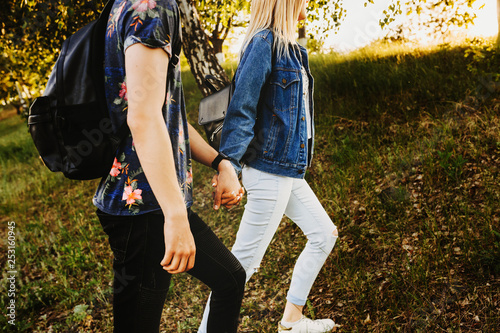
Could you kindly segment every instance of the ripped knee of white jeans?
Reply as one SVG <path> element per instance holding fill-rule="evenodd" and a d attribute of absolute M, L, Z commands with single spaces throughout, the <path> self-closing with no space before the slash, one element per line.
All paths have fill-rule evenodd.
<path fill-rule="evenodd" d="M 317 236 L 319 236 L 319 237 L 315 239 L 308 242 L 309 245 L 319 250 L 325 254 L 327 256 L 331 253 L 338 237 L 338 233 L 336 227 L 331 233 L 327 232 Z"/>
<path fill-rule="evenodd" d="M 325 241 L 323 250 L 324 252 L 329 254 L 332 251 L 338 237 L 338 229 L 335 227 L 331 234 L 325 235 Z"/>

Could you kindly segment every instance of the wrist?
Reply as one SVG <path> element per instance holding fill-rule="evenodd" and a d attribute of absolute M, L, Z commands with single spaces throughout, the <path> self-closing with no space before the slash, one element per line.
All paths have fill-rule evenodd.
<path fill-rule="evenodd" d="M 233 165 L 232 164 L 229 160 L 225 159 L 224 159 L 219 163 L 217 171 L 219 172 L 219 173 L 227 171 L 233 171 L 234 169 Z"/>
<path fill-rule="evenodd" d="M 223 153 L 219 152 L 215 159 L 212 161 L 211 166 L 214 170 L 219 171 L 220 171 L 220 168 L 221 164 L 226 164 L 226 162 L 229 162 L 229 157 Z M 222 163 L 223 162 L 225 163 Z"/>
<path fill-rule="evenodd" d="M 165 218 L 165 224 L 178 224 L 178 221 L 183 220 L 187 221 L 187 210 L 184 201 L 181 202 L 183 203 L 179 202 L 176 204 L 168 204 L 166 208 L 162 208 L 162 211 Z"/>

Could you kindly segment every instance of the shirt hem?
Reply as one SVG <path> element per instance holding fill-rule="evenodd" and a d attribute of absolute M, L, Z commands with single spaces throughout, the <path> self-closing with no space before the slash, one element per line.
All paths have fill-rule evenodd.
<path fill-rule="evenodd" d="M 149 213 L 158 212 L 162 209 L 158 206 L 154 206 L 147 209 L 141 210 L 137 213 L 132 213 L 128 211 L 123 210 L 118 212 L 111 210 L 105 207 L 99 203 L 94 199 L 93 201 L 93 205 L 98 209 L 103 212 L 110 215 L 119 216 L 132 216 L 141 215 Z M 192 201 L 188 201 L 190 202 L 186 202 L 186 209 L 188 209 L 192 207 L 193 203 Z"/>

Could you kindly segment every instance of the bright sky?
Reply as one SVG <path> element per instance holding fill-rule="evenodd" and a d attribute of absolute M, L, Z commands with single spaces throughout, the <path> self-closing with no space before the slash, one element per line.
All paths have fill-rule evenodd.
<path fill-rule="evenodd" d="M 367 44 L 373 40 L 384 36 L 387 32 L 381 30 L 378 21 L 382 16 L 383 10 L 388 7 L 392 0 L 381 0 L 375 1 L 375 4 L 369 4 L 364 8 L 365 0 L 345 0 L 344 4 L 347 14 L 337 34 L 329 36 L 326 42 L 326 46 L 332 46 L 339 51 L 346 51 L 358 48 Z M 477 17 L 475 21 L 475 25 L 468 28 L 467 33 L 474 36 L 495 36 L 498 30 L 496 12 L 497 14 L 496 0 L 477 0 L 474 6 Z M 407 16 L 403 15 L 402 19 Z M 479 9 L 483 4 L 483 8 Z"/>
<path fill-rule="evenodd" d="M 337 52 L 350 51 L 368 44 L 372 41 L 387 35 L 387 30 L 381 30 L 378 21 L 383 16 L 383 12 L 394 0 L 378 0 L 373 4 L 369 4 L 364 8 L 365 0 L 344 0 L 343 4 L 346 10 L 346 16 L 340 27 L 339 31 L 335 34 L 331 33 L 328 37 L 325 43 L 325 48 L 329 48 L 333 47 Z M 498 30 L 496 0 L 477 0 L 474 6 L 477 17 L 474 26 L 470 26 L 466 31 L 469 36 L 482 36 L 486 37 L 496 35 Z M 226 41 L 225 45 L 229 46 L 229 53 L 237 54 L 241 46 L 242 39 L 241 35 L 245 33 L 245 29 L 234 29 L 232 36 Z M 400 20 L 406 19 L 406 15 L 401 15 Z"/>

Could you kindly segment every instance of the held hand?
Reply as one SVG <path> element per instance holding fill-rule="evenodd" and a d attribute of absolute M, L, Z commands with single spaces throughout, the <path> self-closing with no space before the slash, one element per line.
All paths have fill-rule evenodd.
<path fill-rule="evenodd" d="M 212 186 L 215 187 L 215 196 L 214 209 L 218 210 L 221 205 L 229 209 L 238 204 L 242 198 L 244 194 L 244 190 L 241 186 L 239 182 L 235 171 L 230 162 L 224 159 L 219 165 L 219 175 L 215 175 L 212 181 Z"/>
<path fill-rule="evenodd" d="M 175 274 L 187 271 L 193 268 L 195 262 L 196 246 L 189 226 L 189 222 L 186 215 L 170 218 L 165 217 L 164 233 L 165 245 L 165 254 L 163 259 L 160 264 L 164 267 L 162 268 L 172 274 Z"/>
<path fill-rule="evenodd" d="M 221 200 L 219 206 L 221 205 L 227 208 L 227 209 L 231 209 L 233 206 L 238 205 L 242 198 L 245 192 L 244 188 L 240 186 L 240 189 L 236 192 L 234 191 L 222 193 L 221 198 Z M 214 187 L 213 197 L 215 200 L 217 188 L 218 182 L 218 175 L 214 175 L 212 182 L 212 186 Z M 214 202 L 214 209 L 218 210 L 218 206 L 216 209 Z"/>

